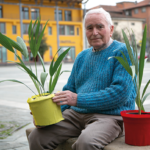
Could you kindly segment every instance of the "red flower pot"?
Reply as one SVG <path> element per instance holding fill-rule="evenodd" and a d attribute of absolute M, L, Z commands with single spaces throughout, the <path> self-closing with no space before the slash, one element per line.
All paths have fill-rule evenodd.
<path fill-rule="evenodd" d="M 121 115 L 123 118 L 125 129 L 125 143 L 131 145 L 139 146 L 143 146 L 150 145 L 150 112 L 143 112 L 143 110 L 141 115 L 138 114 L 138 110 L 128 110 L 126 111 L 121 111 Z"/>

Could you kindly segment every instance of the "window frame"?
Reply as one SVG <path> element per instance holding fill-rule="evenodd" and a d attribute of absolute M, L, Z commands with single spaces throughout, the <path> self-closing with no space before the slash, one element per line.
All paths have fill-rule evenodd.
<path fill-rule="evenodd" d="M 141 10 L 142 13 L 145 13 L 146 11 L 146 7 L 142 7 Z M 144 11 L 142 10 L 145 9 Z"/>
<path fill-rule="evenodd" d="M 12 25 L 12 34 L 18 34 L 17 33 L 17 26 L 16 25 Z M 14 32 L 13 28 L 14 29 L 13 27 L 15 27 L 15 33 Z"/>
<path fill-rule="evenodd" d="M 52 35 L 52 27 L 50 26 L 48 26 L 48 35 Z"/>
<path fill-rule="evenodd" d="M 63 21 L 63 11 L 62 10 L 58 10 L 58 19 L 59 21 Z M 56 14 L 56 8 L 54 11 L 55 17 L 55 21 L 57 21 Z M 61 13 L 60 14 L 60 12 L 61 12 Z M 61 19 L 60 20 L 60 18 L 61 18 Z"/>
<path fill-rule="evenodd" d="M 4 22 L 0 22 L 0 31 L 2 34 L 6 34 L 6 23 Z M 4 32 L 1 31 L 1 25 L 4 24 Z"/>
<path fill-rule="evenodd" d="M 0 4 L 0 18 L 3 18 L 3 8 Z"/>
<path fill-rule="evenodd" d="M 0 47 L 0 57 L 1 55 L 0 63 L 6 63 L 7 61 L 7 49 L 5 47 L 1 46 Z M 3 48 L 4 48 L 6 53 L 5 52 L 6 56 L 4 57 L 6 57 L 5 61 L 3 57 L 4 56 L 3 52 Z"/>
<path fill-rule="evenodd" d="M 34 20 L 36 20 L 40 15 L 40 9 L 38 8 L 31 8 L 31 19 Z M 34 17 L 35 16 L 37 17 L 32 18 L 32 14 L 34 13 Z M 38 9 L 38 16 L 36 16 L 37 15 L 36 9 L 37 11 Z M 35 9 L 35 11 L 32 10 L 33 9 Z"/>
<path fill-rule="evenodd" d="M 65 10 L 65 12 L 64 12 L 65 21 L 72 21 L 72 11 L 71 10 Z M 68 17 L 68 12 L 70 12 L 70 14 L 71 16 L 70 16 L 70 19 L 68 19 L 69 17 Z M 67 13 L 67 14 L 66 14 Z M 67 15 L 67 16 L 66 16 Z"/>
<path fill-rule="evenodd" d="M 29 9 L 28 7 L 22 7 L 22 18 L 25 19 L 29 20 L 27 19 L 29 19 Z M 28 15 L 28 17 L 26 19 L 26 17 L 26 11 Z M 27 8 L 28 10 L 28 11 L 24 10 L 25 9 Z"/>
<path fill-rule="evenodd" d="M 23 23 L 23 34 L 29 34 L 28 33 L 29 24 L 27 23 Z M 24 26 L 26 25 L 26 30 L 24 30 Z M 26 32 L 24 33 L 24 31 L 28 31 Z"/>
<path fill-rule="evenodd" d="M 72 36 L 76 35 L 75 34 L 75 26 L 71 25 L 59 25 L 59 35 Z M 72 27 L 73 27 L 73 31 L 72 29 L 73 33 L 74 34 L 69 34 L 68 33 L 68 28 L 70 28 Z M 61 34 L 62 32 L 61 31 L 61 27 L 64 27 L 63 31 L 64 29 L 63 33 L 65 34 Z M 69 29 L 69 33 L 72 31 Z"/>
<path fill-rule="evenodd" d="M 134 14 L 138 14 L 139 11 L 138 8 L 135 8 L 134 10 Z"/>

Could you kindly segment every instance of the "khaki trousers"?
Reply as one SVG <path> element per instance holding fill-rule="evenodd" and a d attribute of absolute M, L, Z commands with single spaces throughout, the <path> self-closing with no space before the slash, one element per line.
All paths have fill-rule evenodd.
<path fill-rule="evenodd" d="M 29 138 L 28 136 L 29 142 L 30 150 L 52 150 L 56 148 L 59 144 L 64 142 L 70 138 L 73 137 L 78 137 L 77 141 L 72 145 L 72 149 L 75 150 L 100 150 L 102 149 L 116 138 L 122 134 L 123 130 L 123 121 L 121 116 L 117 116 L 98 114 L 84 114 L 78 113 L 71 109 L 66 109 L 63 113 L 64 120 L 54 125 L 51 125 L 40 129 L 36 128 L 30 133 Z"/>

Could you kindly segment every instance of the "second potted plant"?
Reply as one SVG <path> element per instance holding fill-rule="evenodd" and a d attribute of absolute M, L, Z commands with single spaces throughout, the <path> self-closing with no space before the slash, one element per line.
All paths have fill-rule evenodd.
<path fill-rule="evenodd" d="M 122 31 L 124 39 L 128 52 L 132 65 L 133 66 L 130 66 L 127 60 L 127 59 L 122 51 L 119 52 L 121 52 L 123 57 L 115 57 L 121 64 L 131 76 L 133 81 L 137 96 L 136 97 L 135 101 L 137 105 L 138 109 L 139 110 L 125 110 L 121 112 L 121 115 L 123 118 L 125 129 L 125 143 L 132 145 L 139 146 L 143 146 L 150 145 L 150 139 L 149 141 L 150 135 L 150 112 L 145 112 L 143 104 L 146 99 L 150 94 L 150 93 L 145 93 L 148 86 L 149 86 L 150 80 L 149 80 L 145 86 L 141 96 L 140 93 L 141 85 L 143 76 L 145 59 L 146 40 L 147 34 L 147 27 L 145 26 L 143 34 L 142 43 L 140 54 L 140 58 L 138 62 L 138 58 L 137 49 L 135 37 L 134 35 L 132 41 L 132 48 L 131 47 L 128 39 L 124 31 Z"/>

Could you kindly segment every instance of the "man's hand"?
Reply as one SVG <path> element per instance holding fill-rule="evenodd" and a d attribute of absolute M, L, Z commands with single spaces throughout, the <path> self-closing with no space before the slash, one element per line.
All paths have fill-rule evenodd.
<path fill-rule="evenodd" d="M 77 94 L 70 91 L 61 91 L 63 92 L 56 93 L 54 97 L 52 99 L 54 100 L 52 101 L 58 104 L 56 105 L 65 105 L 76 106 L 77 102 Z"/>

